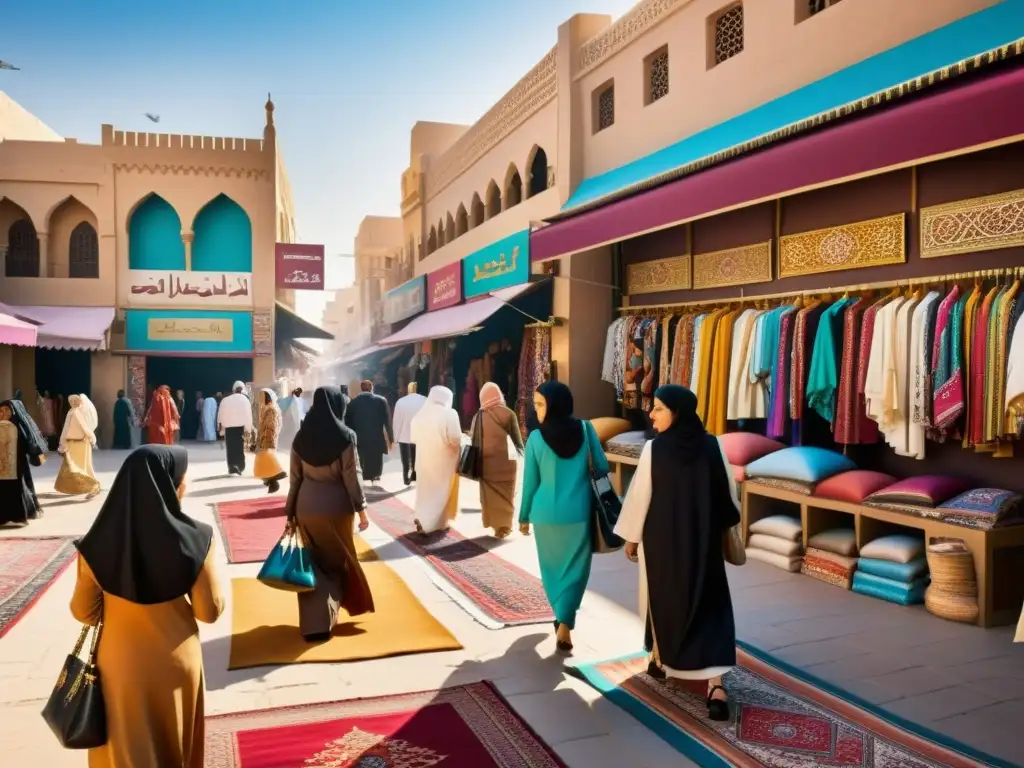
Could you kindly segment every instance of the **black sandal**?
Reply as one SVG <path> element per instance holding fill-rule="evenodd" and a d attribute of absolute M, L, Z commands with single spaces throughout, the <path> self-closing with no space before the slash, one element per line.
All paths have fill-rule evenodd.
<path fill-rule="evenodd" d="M 650 659 L 647 670 L 647 675 L 652 678 L 658 680 L 665 680 L 667 676 L 666 672 L 654 661 Z"/>
<path fill-rule="evenodd" d="M 726 721 L 730 719 L 730 714 L 728 700 L 725 700 L 712 698 L 716 691 L 720 690 L 724 693 L 728 694 L 722 685 L 713 685 L 707 695 L 706 701 L 709 719 L 713 721 Z"/>

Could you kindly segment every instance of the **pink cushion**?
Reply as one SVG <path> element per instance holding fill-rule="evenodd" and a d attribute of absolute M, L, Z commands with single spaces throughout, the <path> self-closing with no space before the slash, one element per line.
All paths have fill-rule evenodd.
<path fill-rule="evenodd" d="M 746 432 L 734 432 L 721 435 L 719 441 L 730 464 L 744 467 L 757 459 L 786 447 L 785 445 L 777 441 L 758 434 Z"/>
<path fill-rule="evenodd" d="M 742 482 L 746 480 L 746 471 L 745 466 L 739 465 L 731 465 L 731 469 L 733 474 L 734 480 L 737 482 Z"/>
<path fill-rule="evenodd" d="M 818 484 L 815 489 L 814 495 L 823 498 L 858 504 L 863 502 L 871 494 L 896 482 L 896 478 L 884 473 L 866 470 L 851 470 L 830 477 Z"/>
<path fill-rule="evenodd" d="M 934 507 L 969 489 L 969 483 L 959 478 L 937 475 L 922 475 L 898 481 L 871 494 L 865 501 L 874 504 L 885 504 L 889 503 L 906 504 L 928 507 Z"/>

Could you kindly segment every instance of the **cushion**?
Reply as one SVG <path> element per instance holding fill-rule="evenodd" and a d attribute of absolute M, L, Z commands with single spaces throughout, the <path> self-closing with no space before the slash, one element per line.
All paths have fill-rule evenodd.
<path fill-rule="evenodd" d="M 923 602 L 928 583 L 928 578 L 919 579 L 909 584 L 905 584 L 881 577 L 865 573 L 858 570 L 854 575 L 852 588 L 854 592 L 882 599 L 902 605 L 919 604 Z"/>
<path fill-rule="evenodd" d="M 829 569 L 847 573 L 852 573 L 857 567 L 859 558 L 846 556 L 808 546 L 804 562 L 812 562 L 816 567 Z"/>
<path fill-rule="evenodd" d="M 755 534 L 763 534 L 791 541 L 799 541 L 802 536 L 802 527 L 800 519 L 785 515 L 775 515 L 757 520 L 750 525 L 750 533 Z"/>
<path fill-rule="evenodd" d="M 750 536 L 749 546 L 771 552 L 786 556 L 792 556 L 801 554 L 802 550 L 802 545 L 797 541 L 793 541 L 763 534 L 754 534 Z"/>
<path fill-rule="evenodd" d="M 767 477 L 758 477 L 756 478 L 748 478 L 752 484 L 758 485 L 808 496 L 812 494 L 816 484 L 800 481 L 787 479 Z"/>
<path fill-rule="evenodd" d="M 744 482 L 746 478 L 745 466 L 734 465 L 730 465 L 731 470 L 735 481 L 738 483 Z"/>
<path fill-rule="evenodd" d="M 903 534 L 895 534 L 878 538 L 864 545 L 860 552 L 861 558 L 885 560 L 897 563 L 908 563 L 924 554 L 925 548 L 923 537 Z"/>
<path fill-rule="evenodd" d="M 630 430 L 632 426 L 628 419 L 613 417 L 599 417 L 589 420 L 602 446 L 610 439 Z"/>
<path fill-rule="evenodd" d="M 607 441 L 606 452 L 609 453 L 639 459 L 646 441 L 645 432 L 642 430 L 634 430 L 625 432 L 615 436 Z"/>
<path fill-rule="evenodd" d="M 861 503 L 874 492 L 892 485 L 896 482 L 896 478 L 884 473 L 867 470 L 852 470 L 834 475 L 819 483 L 815 488 L 814 495 L 818 497 L 857 504 Z"/>
<path fill-rule="evenodd" d="M 1019 494 L 1007 490 L 991 488 L 977 488 L 960 494 L 938 505 L 943 513 L 966 518 L 977 518 L 995 523 L 1013 519 L 1019 516 L 1022 510 L 1024 498 Z"/>
<path fill-rule="evenodd" d="M 734 465 L 745 466 L 762 457 L 785 448 L 784 444 L 759 434 L 747 432 L 734 432 L 721 435 L 718 439 L 729 463 Z"/>
<path fill-rule="evenodd" d="M 746 552 L 748 558 L 760 561 L 781 569 L 794 573 L 800 570 L 802 559 L 800 556 L 786 556 L 753 547 L 747 547 Z"/>
<path fill-rule="evenodd" d="M 866 499 L 867 503 L 890 504 L 905 504 L 934 507 L 968 490 L 968 483 L 962 479 L 940 475 L 922 475 L 902 480 L 872 493 Z"/>
<path fill-rule="evenodd" d="M 848 590 L 851 588 L 853 571 L 841 573 L 826 568 L 820 567 L 816 562 L 805 559 L 801 566 L 801 572 L 805 575 L 823 582 Z"/>
<path fill-rule="evenodd" d="M 857 569 L 863 572 L 903 583 L 909 583 L 928 574 L 928 564 L 926 558 L 919 557 L 906 563 L 896 563 L 886 560 L 880 560 L 871 558 L 861 557 L 858 562 Z"/>
<path fill-rule="evenodd" d="M 808 539 L 808 546 L 821 550 L 843 556 L 850 557 L 857 555 L 856 537 L 854 529 L 838 528 L 816 534 Z"/>
<path fill-rule="evenodd" d="M 848 458 L 839 453 L 813 446 L 801 446 L 782 449 L 758 459 L 747 466 L 747 478 L 766 477 L 793 480 L 809 483 L 818 483 L 838 473 L 849 471 L 856 468 L 855 464 Z"/>

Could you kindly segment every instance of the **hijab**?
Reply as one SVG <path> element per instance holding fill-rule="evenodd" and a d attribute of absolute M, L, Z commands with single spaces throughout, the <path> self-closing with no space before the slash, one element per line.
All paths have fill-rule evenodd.
<path fill-rule="evenodd" d="M 326 386 L 315 389 L 312 406 L 304 419 L 294 440 L 292 448 L 304 462 L 313 466 L 327 466 L 338 460 L 345 449 L 350 445 L 356 445 L 356 433 L 343 422 L 349 401 L 338 386 Z"/>
<path fill-rule="evenodd" d="M 585 435 L 583 423 L 573 415 L 574 403 L 571 391 L 564 383 L 556 381 L 546 381 L 536 389 L 545 399 L 547 405 L 545 418 L 539 427 L 541 435 L 546 443 L 559 458 L 570 459 L 577 455 L 583 444 Z"/>
<path fill-rule="evenodd" d="M 505 398 L 499 386 L 493 382 L 486 382 L 480 391 L 480 404 L 481 408 L 486 409 L 498 405 L 505 406 Z"/>
<path fill-rule="evenodd" d="M 653 396 L 661 401 L 674 415 L 671 427 L 654 438 L 671 446 L 681 457 L 688 458 L 695 456 L 701 448 L 706 432 L 705 426 L 697 413 L 697 396 L 690 390 L 680 385 L 669 384 L 658 387 Z"/>
<path fill-rule="evenodd" d="M 209 552 L 213 534 L 211 526 L 194 520 L 182 511 L 177 490 L 187 471 L 188 452 L 180 446 L 146 445 L 133 451 L 122 465 L 98 515 L 88 532 L 76 545 L 103 591 L 138 604 L 148 605 L 166 602 L 188 594 L 194 585 Z"/>
<path fill-rule="evenodd" d="M 447 387 L 439 385 L 431 387 L 427 397 L 427 403 L 445 408 L 451 408 L 454 400 L 454 393 Z"/>
<path fill-rule="evenodd" d="M 21 399 L 13 399 L 0 402 L 0 405 L 7 406 L 11 412 L 11 419 L 25 445 L 25 449 L 30 457 L 37 459 L 48 452 L 48 445 L 46 440 L 42 435 L 38 427 L 27 411 Z"/>

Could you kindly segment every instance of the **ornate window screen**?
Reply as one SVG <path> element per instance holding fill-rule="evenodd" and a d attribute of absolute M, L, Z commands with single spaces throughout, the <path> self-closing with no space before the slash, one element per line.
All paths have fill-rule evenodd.
<path fill-rule="evenodd" d="M 69 278 L 99 278 L 98 252 L 98 240 L 96 230 L 87 222 L 80 222 L 71 233 L 69 241 Z"/>
<path fill-rule="evenodd" d="M 720 64 L 743 51 L 744 47 L 744 13 L 742 4 L 738 4 L 723 12 L 715 21 L 715 53 L 714 64 Z"/>
<path fill-rule="evenodd" d="M 646 69 L 647 78 L 647 104 L 653 103 L 669 94 L 669 54 L 666 46 L 648 57 Z"/>
<path fill-rule="evenodd" d="M 594 134 L 610 127 L 615 123 L 614 96 L 614 84 L 610 82 L 598 89 L 595 96 L 594 103 L 595 118 L 594 125 Z"/>
<path fill-rule="evenodd" d="M 808 8 L 808 15 L 812 16 L 838 4 L 841 0 L 807 0 Z"/>
<path fill-rule="evenodd" d="M 8 248 L 6 256 L 6 277 L 39 277 L 39 243 L 36 231 L 30 219 L 24 218 L 13 223 L 10 227 L 8 233 Z"/>

